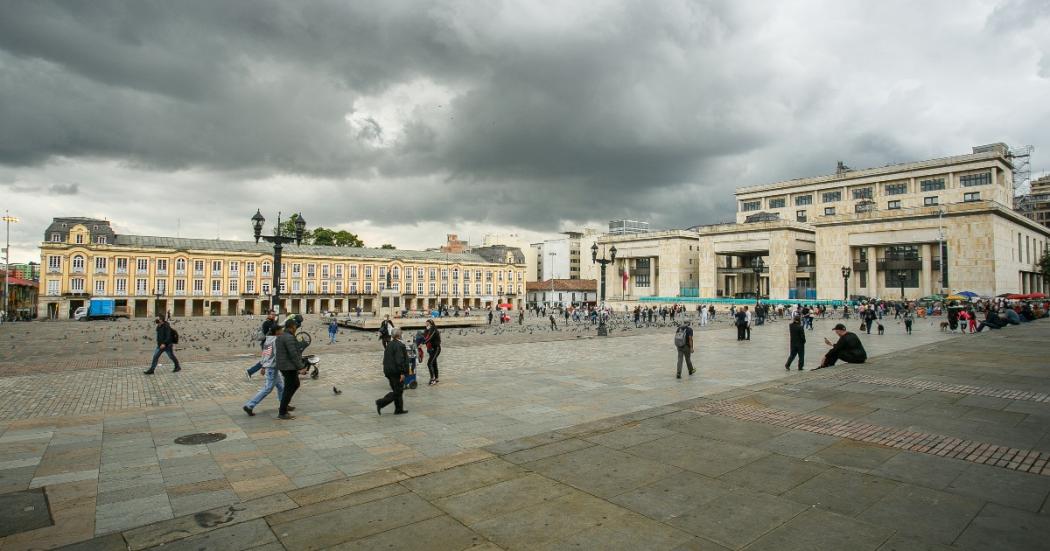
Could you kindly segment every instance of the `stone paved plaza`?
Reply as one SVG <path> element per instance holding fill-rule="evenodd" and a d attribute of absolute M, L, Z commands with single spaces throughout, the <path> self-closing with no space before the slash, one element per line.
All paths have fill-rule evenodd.
<path fill-rule="evenodd" d="M 785 373 L 786 323 L 755 328 L 753 341 L 740 344 L 724 322 L 697 332 L 697 376 L 676 381 L 670 329 L 654 328 L 600 340 L 589 335 L 468 337 L 442 352 L 442 384 L 406 392 L 407 416 L 376 415 L 371 401 L 385 392 L 375 341 L 324 351 L 321 380 L 306 382 L 296 399 L 297 420 L 275 421 L 276 399 L 269 398 L 248 418 L 239 408 L 257 387 L 242 375 L 252 358 L 188 363 L 183 372 L 141 376 L 141 365 L 0 377 L 0 495 L 5 509 L 21 512 L 2 521 L 0 551 L 82 543 L 84 549 L 142 549 L 163 544 L 165 549 L 466 549 L 590 548 L 595 549 L 821 549 L 1042 548 L 1049 534 L 1050 387 L 1044 350 L 1049 324 L 1042 322 L 974 336 L 941 334 L 934 320 L 921 320 L 910 338 L 891 320 L 885 336 L 861 336 L 873 360 L 865 366 Z M 816 365 L 833 321 L 825 320 L 810 335 L 808 368 Z M 226 439 L 205 445 L 175 445 L 179 435 L 222 432 Z"/>

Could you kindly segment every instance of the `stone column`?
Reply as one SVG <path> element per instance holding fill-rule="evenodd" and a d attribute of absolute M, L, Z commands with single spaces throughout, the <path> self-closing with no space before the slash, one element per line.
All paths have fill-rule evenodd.
<path fill-rule="evenodd" d="M 932 281 L 932 248 L 930 243 L 921 244 L 921 251 L 922 265 L 919 283 L 920 287 L 920 297 L 928 296 L 932 293 L 931 289 Z"/>
<path fill-rule="evenodd" d="M 712 298 L 717 296 L 718 283 L 718 269 L 719 257 L 715 254 L 713 244 L 710 239 L 701 238 L 699 242 L 697 255 L 698 269 L 698 282 L 699 296 L 705 298 Z"/>
<path fill-rule="evenodd" d="M 867 290 L 868 296 L 879 296 L 877 271 L 877 260 L 876 247 L 874 246 L 867 247 L 868 267 L 868 275 Z"/>

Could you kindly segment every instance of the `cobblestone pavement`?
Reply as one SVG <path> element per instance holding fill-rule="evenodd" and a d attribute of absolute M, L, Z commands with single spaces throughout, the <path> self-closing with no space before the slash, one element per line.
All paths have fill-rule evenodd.
<path fill-rule="evenodd" d="M 154 328 L 152 320 L 131 320 L 83 322 L 67 321 L 0 324 L 0 377 L 99 368 L 137 366 L 148 361 L 154 349 Z M 258 353 L 258 347 L 254 338 L 263 318 L 233 317 L 175 319 L 172 324 L 180 332 L 179 361 L 195 362 L 225 360 Z M 444 339 L 459 347 L 478 345 L 559 340 L 574 340 L 579 336 L 595 336 L 595 327 L 589 323 L 558 320 L 559 328 L 555 332 L 550 329 L 547 319 L 527 315 L 524 324 L 493 325 L 467 329 L 444 330 Z M 317 315 L 306 318 L 305 327 L 327 352 L 361 352 L 375 349 L 377 338 L 375 333 L 341 329 L 335 345 L 328 345 L 326 323 Z M 648 334 L 666 330 L 672 324 L 668 318 L 638 327 L 618 319 L 612 322 L 614 336 Z"/>
<path fill-rule="evenodd" d="M 1050 533 L 1050 476 L 1035 473 L 1030 451 L 1050 450 L 1050 403 L 1028 397 L 991 396 L 992 392 L 1011 388 L 1036 395 L 1050 391 L 1045 355 L 1048 321 L 982 335 L 928 340 L 910 349 L 896 339 L 868 364 L 789 375 L 644 409 L 621 405 L 628 413 L 404 463 L 392 462 L 368 472 L 274 492 L 184 515 L 174 511 L 178 491 L 167 498 L 173 517 L 146 524 L 165 503 L 138 490 L 116 509 L 137 522 L 122 530 L 111 511 L 77 525 L 74 510 L 88 511 L 86 487 L 111 483 L 71 474 L 45 486 L 55 515 L 80 532 L 73 538 L 53 527 L 24 531 L 0 540 L 3 551 L 99 536 L 83 543 L 78 549 L 428 549 L 531 549 L 764 550 L 1045 549 Z M 299 434 L 298 419 L 276 437 L 238 422 L 248 437 L 170 455 L 162 444 L 153 448 L 162 461 L 157 485 L 166 485 L 169 475 L 184 488 L 214 485 L 222 474 L 231 485 L 258 482 L 314 461 L 308 450 L 287 436 Z M 208 410 L 216 418 L 224 408 L 190 408 L 154 410 L 143 423 L 127 416 L 103 419 L 101 432 L 132 443 L 145 431 L 172 430 L 189 419 L 202 431 Z M 370 416 L 374 434 L 395 435 L 427 425 L 436 403 L 421 395 L 408 401 L 412 414 L 399 418 Z M 740 345 L 753 353 L 733 355 L 735 342 L 704 334 L 710 351 L 722 350 L 735 371 L 781 369 L 740 360 L 770 355 L 774 336 Z M 700 380 L 675 381 L 663 370 L 648 369 L 645 382 L 666 396 L 673 387 L 714 386 L 707 372 Z M 604 392 L 616 392 L 611 375 L 598 393 L 575 391 L 585 405 L 605 404 Z M 18 421 L 0 441 L 29 442 L 35 428 Z M 462 411 L 476 405 L 444 387 L 430 390 Z M 69 440 L 89 437 L 91 430 L 53 424 L 48 430 Z M 196 473 L 207 456 L 220 464 L 210 475 Z M 554 395 L 564 391 L 553 374 L 541 379 Z M 100 505 L 123 493 L 111 489 L 94 497 Z M 486 408 L 495 419 L 510 413 Z M 147 475 L 131 471 L 125 482 Z M 129 455 L 135 445 L 129 443 L 119 455 Z M 869 349 L 884 346 L 871 336 Z"/>
<path fill-rule="evenodd" d="M 270 397 L 248 418 L 239 408 L 258 386 L 244 380 L 243 369 L 255 359 L 188 364 L 180 374 L 164 371 L 146 378 L 135 368 L 109 368 L 0 378 L 0 432 L 0 496 L 45 490 L 52 526 L 12 534 L 0 540 L 0 551 L 72 542 L 315 485 L 381 469 L 418 463 L 440 465 L 449 454 L 469 454 L 477 448 L 626 413 L 646 410 L 769 381 L 827 381 L 845 387 L 869 384 L 826 377 L 830 370 L 811 373 L 785 373 L 786 323 L 755 328 L 753 342 L 738 342 L 727 323 L 697 331 L 696 376 L 675 380 L 671 331 L 603 339 L 585 337 L 545 342 L 488 343 L 479 335 L 469 346 L 454 346 L 455 338 L 442 354 L 442 385 L 407 391 L 408 416 L 377 416 L 371 402 L 385 392 L 385 381 L 379 377 L 379 349 L 324 353 L 321 380 L 307 381 L 296 398 L 298 419 L 288 422 L 272 419 L 277 401 Z M 920 324 L 912 337 L 890 324 L 886 336 L 862 336 L 872 357 L 915 345 L 921 349 L 945 339 L 969 345 L 990 341 L 991 335 L 951 336 Z M 193 433 L 225 433 L 225 440 L 205 445 L 177 445 L 174 438 Z M 809 367 L 816 364 L 831 322 L 823 321 L 811 335 Z"/>

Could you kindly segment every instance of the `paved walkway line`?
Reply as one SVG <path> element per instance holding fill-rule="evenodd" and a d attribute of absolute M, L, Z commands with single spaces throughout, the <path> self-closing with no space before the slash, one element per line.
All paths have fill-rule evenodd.
<path fill-rule="evenodd" d="M 1050 394 L 1041 392 L 957 384 L 901 378 L 877 377 L 872 377 L 859 374 L 855 369 L 850 372 L 834 375 L 831 379 L 870 384 L 944 392 L 956 394 L 981 396 L 1038 402 L 1050 402 Z"/>
<path fill-rule="evenodd" d="M 719 415 L 792 429 L 871 443 L 888 447 L 956 459 L 1014 470 L 1050 476 L 1050 453 L 1033 449 L 1022 449 L 982 442 L 855 421 L 846 421 L 827 416 L 812 414 L 803 415 L 781 410 L 751 406 L 734 401 L 721 401 L 710 404 L 705 404 L 692 408 L 699 412 Z"/>

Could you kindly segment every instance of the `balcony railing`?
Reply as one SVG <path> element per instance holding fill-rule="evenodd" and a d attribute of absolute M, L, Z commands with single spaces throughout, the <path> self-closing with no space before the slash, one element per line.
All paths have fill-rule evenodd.
<path fill-rule="evenodd" d="M 743 267 L 717 267 L 717 273 L 732 274 L 741 274 L 754 273 L 754 268 L 750 266 Z M 764 265 L 761 269 L 761 273 L 769 273 L 769 267 Z"/>
<path fill-rule="evenodd" d="M 186 274 L 186 270 L 184 269 L 176 269 L 175 271 L 175 275 L 178 276 L 185 276 Z"/>
<path fill-rule="evenodd" d="M 168 270 L 166 269 L 159 269 L 156 271 L 156 275 L 160 276 L 164 276 L 168 275 Z"/>
<path fill-rule="evenodd" d="M 94 271 L 94 274 L 105 274 L 108 272 L 107 268 L 102 268 L 96 267 Z"/>
<path fill-rule="evenodd" d="M 127 296 L 127 290 L 125 289 L 117 289 L 114 294 L 117 296 Z"/>
<path fill-rule="evenodd" d="M 184 290 L 175 290 L 174 292 L 174 296 L 186 296 L 186 291 Z"/>
<path fill-rule="evenodd" d="M 72 269 L 72 273 L 79 274 L 85 273 L 84 272 L 84 268 L 82 267 L 73 267 Z"/>
<path fill-rule="evenodd" d="M 147 275 L 148 273 L 148 269 L 142 269 L 140 268 L 136 270 L 136 274 L 139 275 Z"/>
<path fill-rule="evenodd" d="M 193 296 L 204 296 L 204 291 L 202 290 L 193 290 L 192 293 Z"/>
<path fill-rule="evenodd" d="M 150 294 L 147 290 L 143 289 L 137 289 L 135 294 L 137 295 L 135 296 L 147 296 Z"/>
<path fill-rule="evenodd" d="M 194 276 L 204 276 L 204 271 L 202 270 L 194 270 L 193 273 Z"/>
<path fill-rule="evenodd" d="M 58 267 L 49 266 L 47 270 L 47 273 L 61 273 L 61 270 L 62 271 L 60 266 Z"/>
<path fill-rule="evenodd" d="M 218 290 L 212 289 L 211 292 L 211 296 L 222 296 L 223 294 L 222 290 Z"/>

